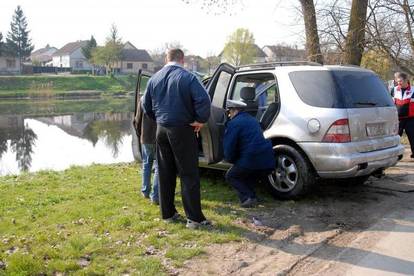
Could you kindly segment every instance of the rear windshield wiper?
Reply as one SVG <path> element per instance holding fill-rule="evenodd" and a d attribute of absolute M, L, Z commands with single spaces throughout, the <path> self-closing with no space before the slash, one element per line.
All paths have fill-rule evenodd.
<path fill-rule="evenodd" d="M 377 104 L 378 103 L 370 102 L 356 102 L 353 104 L 357 105 L 361 105 L 376 106 Z"/>

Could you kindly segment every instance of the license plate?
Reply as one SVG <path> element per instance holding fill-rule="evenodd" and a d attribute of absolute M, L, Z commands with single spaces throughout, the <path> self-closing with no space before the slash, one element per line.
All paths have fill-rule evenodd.
<path fill-rule="evenodd" d="M 382 136 L 386 134 L 385 124 L 383 123 L 374 123 L 370 124 L 367 124 L 366 126 L 367 136 L 372 137 L 378 136 Z"/>

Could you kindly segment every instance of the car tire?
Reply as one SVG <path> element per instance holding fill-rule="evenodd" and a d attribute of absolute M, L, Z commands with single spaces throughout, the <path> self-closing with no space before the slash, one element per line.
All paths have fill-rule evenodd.
<path fill-rule="evenodd" d="M 287 145 L 276 145 L 273 149 L 274 151 L 276 162 L 274 171 L 268 176 L 268 180 L 271 193 L 277 198 L 284 199 L 292 199 L 297 198 L 306 193 L 311 187 L 315 183 L 316 177 L 313 169 L 306 157 L 294 147 Z"/>

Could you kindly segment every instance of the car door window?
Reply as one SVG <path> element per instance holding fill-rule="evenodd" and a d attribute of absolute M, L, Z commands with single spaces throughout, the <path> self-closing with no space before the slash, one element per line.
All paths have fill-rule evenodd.
<path fill-rule="evenodd" d="M 212 103 L 214 106 L 223 107 L 223 104 L 226 97 L 226 93 L 232 76 L 233 75 L 227 72 L 223 71 L 222 70 L 219 77 L 215 88 L 213 97 L 212 99 Z"/>
<path fill-rule="evenodd" d="M 252 75 L 245 74 L 236 76 L 235 82 L 233 86 L 232 92 L 229 98 L 233 100 L 242 100 L 240 96 L 240 92 L 243 87 L 254 87 L 256 94 L 255 100 L 258 105 L 258 109 L 257 118 L 259 118 L 264 111 L 269 105 L 271 103 L 278 101 L 278 92 L 277 83 L 275 78 L 273 74 L 269 73 L 263 73 L 259 74 L 250 74 Z"/>

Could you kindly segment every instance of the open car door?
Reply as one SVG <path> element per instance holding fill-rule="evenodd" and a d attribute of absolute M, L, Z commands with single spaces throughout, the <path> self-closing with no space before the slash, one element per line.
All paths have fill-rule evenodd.
<path fill-rule="evenodd" d="M 141 103 L 140 104 L 142 94 L 141 91 L 142 86 L 143 88 L 143 84 L 147 85 L 146 84 L 148 80 L 151 76 L 143 73 L 141 69 L 139 69 L 137 76 L 137 80 L 135 90 L 134 112 L 133 120 L 132 125 L 133 125 L 134 131 L 132 134 L 132 147 L 133 155 L 135 160 L 140 161 L 142 160 L 141 152 L 141 148 L 140 137 L 137 136 L 138 114 L 138 107 Z M 145 80 L 142 79 L 145 78 Z"/>
<path fill-rule="evenodd" d="M 209 94 L 211 101 L 211 114 L 206 126 L 201 129 L 201 133 L 202 145 L 204 156 L 208 164 L 220 162 L 224 158 L 223 147 L 224 125 L 227 119 L 225 108 L 225 104 L 230 83 L 235 71 L 235 67 L 225 63 L 222 63 L 217 69 L 207 84 L 206 88 Z"/>

